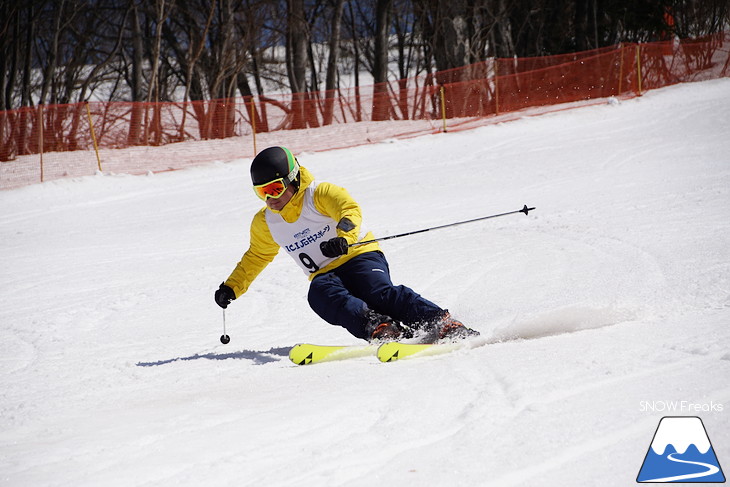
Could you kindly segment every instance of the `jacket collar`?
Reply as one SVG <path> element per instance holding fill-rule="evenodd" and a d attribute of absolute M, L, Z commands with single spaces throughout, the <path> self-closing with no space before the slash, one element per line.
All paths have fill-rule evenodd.
<path fill-rule="evenodd" d="M 300 185 L 298 191 L 294 194 L 292 198 L 281 211 L 275 211 L 267 208 L 267 210 L 278 214 L 288 223 L 292 223 L 300 217 L 304 203 L 304 195 L 305 191 L 314 181 L 313 175 L 304 167 L 300 166 Z"/>

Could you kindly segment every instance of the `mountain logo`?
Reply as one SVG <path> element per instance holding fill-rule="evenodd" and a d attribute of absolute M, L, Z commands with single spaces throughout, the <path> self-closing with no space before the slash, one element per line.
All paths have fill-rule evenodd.
<path fill-rule="evenodd" d="M 663 417 L 660 421 L 636 480 L 639 483 L 691 482 L 712 483 L 724 483 L 726 480 L 715 453 L 703 423 L 699 417 Z"/>

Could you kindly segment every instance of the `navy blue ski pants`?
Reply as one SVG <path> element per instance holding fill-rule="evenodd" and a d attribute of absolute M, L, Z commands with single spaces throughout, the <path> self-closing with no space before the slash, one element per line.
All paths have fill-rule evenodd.
<path fill-rule="evenodd" d="M 389 267 L 384 255 L 379 251 L 371 251 L 358 256 L 331 271 L 315 277 L 310 284 L 308 299 L 311 308 L 328 323 L 344 327 L 355 337 L 367 339 L 365 312 L 367 308 L 388 316 L 407 325 L 417 328 L 419 324 L 436 319 L 442 315 L 445 311 L 404 285 L 394 286 L 389 275 Z"/>

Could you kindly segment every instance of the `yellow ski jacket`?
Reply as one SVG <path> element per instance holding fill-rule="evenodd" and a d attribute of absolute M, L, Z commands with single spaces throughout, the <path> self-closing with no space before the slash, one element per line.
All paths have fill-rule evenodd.
<path fill-rule="evenodd" d="M 265 215 L 267 211 L 274 211 L 264 207 L 256 213 L 251 224 L 250 235 L 250 246 L 225 283 L 233 290 L 237 298 L 246 292 L 251 284 L 260 273 L 278 254 L 280 247 L 274 240 L 268 226 Z M 330 218 L 336 223 L 347 217 L 355 226 L 349 232 L 337 227 L 337 235 L 344 238 L 351 244 L 357 242 L 362 220 L 360 207 L 345 189 L 329 183 L 324 182 L 317 185 L 314 194 L 314 204 L 317 211 Z M 300 187 L 286 206 L 278 213 L 288 223 L 295 223 L 302 212 L 304 201 L 304 191 L 315 179 L 306 168 L 300 166 Z M 348 252 L 310 275 L 310 280 L 319 275 L 330 271 L 342 265 L 351 259 L 366 252 L 376 251 L 380 248 L 377 242 L 375 242 L 349 248 Z M 360 241 L 371 240 L 375 238 L 369 231 Z"/>

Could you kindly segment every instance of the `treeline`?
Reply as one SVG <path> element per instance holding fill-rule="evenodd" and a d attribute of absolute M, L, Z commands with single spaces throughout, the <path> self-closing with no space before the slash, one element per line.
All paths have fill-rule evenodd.
<path fill-rule="evenodd" d="M 638 42 L 703 36 L 726 29 L 730 18 L 730 0 L 333 0 L 0 0 L 0 110 L 43 104 L 75 103 L 93 99 L 105 101 L 173 101 L 204 100 L 282 92 L 300 93 L 341 88 L 345 76 L 357 86 L 360 72 L 370 72 L 369 84 L 464 66 L 492 57 L 524 57 L 557 54 L 608 46 L 624 41 Z"/>

